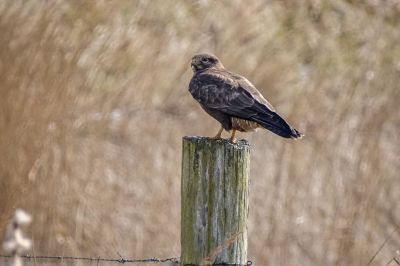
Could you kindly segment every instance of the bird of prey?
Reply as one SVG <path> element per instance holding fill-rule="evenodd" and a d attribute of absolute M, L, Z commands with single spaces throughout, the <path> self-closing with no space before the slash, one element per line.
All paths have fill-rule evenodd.
<path fill-rule="evenodd" d="M 232 130 L 230 140 L 233 144 L 237 142 L 235 137 L 236 131 L 247 132 L 254 131 L 259 127 L 265 128 L 282 137 L 287 138 L 298 139 L 304 135 L 289 125 L 282 117 L 278 115 L 273 107 L 252 84 L 246 78 L 226 70 L 219 59 L 214 55 L 206 53 L 193 55 L 191 62 L 191 66 L 194 73 L 189 85 L 189 91 L 207 113 L 221 123 L 221 128 L 213 139 L 221 139 L 221 134 L 224 129 L 228 131 Z"/>

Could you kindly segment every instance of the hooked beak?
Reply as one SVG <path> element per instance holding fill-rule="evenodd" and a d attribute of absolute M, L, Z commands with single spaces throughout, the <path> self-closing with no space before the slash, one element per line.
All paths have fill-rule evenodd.
<path fill-rule="evenodd" d="M 197 68 L 194 63 L 191 63 L 191 67 L 194 72 L 197 71 Z"/>

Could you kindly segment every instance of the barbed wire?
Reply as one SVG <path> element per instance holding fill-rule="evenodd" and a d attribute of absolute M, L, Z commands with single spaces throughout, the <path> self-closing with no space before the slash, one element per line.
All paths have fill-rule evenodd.
<path fill-rule="evenodd" d="M 37 256 L 33 255 L 22 255 L 21 258 L 28 260 L 61 260 L 59 261 L 68 260 L 76 260 L 92 262 L 113 262 L 122 264 L 129 263 L 135 264 L 136 263 L 148 263 L 146 262 L 155 263 L 159 263 L 170 262 L 179 265 L 180 261 L 179 262 L 180 257 L 162 258 L 162 259 L 154 257 L 153 258 L 133 259 L 125 259 L 121 255 L 119 259 L 108 258 L 96 257 L 84 257 L 62 256 L 40 256 L 42 255 Z M 13 258 L 13 255 L 6 255 L 0 254 L 0 258 Z M 248 261 L 244 266 L 250 266 L 253 264 L 252 261 Z M 223 265 L 230 265 L 228 264 L 220 264 Z"/>
<path fill-rule="evenodd" d="M 124 264 L 125 263 L 147 263 L 145 262 L 157 263 L 170 262 L 174 263 L 179 264 L 179 257 L 163 258 L 164 259 L 157 258 L 131 259 L 126 259 L 122 257 L 118 259 L 109 258 L 95 257 L 84 257 L 62 256 L 42 256 L 28 255 L 24 255 L 19 257 L 29 260 L 65 260 L 77 260 L 93 262 L 112 262 Z M 11 258 L 14 256 L 0 254 L 0 258 Z"/>

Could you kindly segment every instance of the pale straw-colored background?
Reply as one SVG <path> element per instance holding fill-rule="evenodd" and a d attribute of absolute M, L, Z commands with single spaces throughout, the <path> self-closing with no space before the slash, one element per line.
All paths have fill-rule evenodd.
<path fill-rule="evenodd" d="M 248 139 L 252 145 L 249 232 L 249 257 L 255 265 L 366 265 L 383 242 L 388 240 L 371 265 L 383 265 L 391 261 L 400 247 L 400 232 L 393 232 L 400 221 L 400 1 L 303 0 L 299 1 L 171 1 L 42 1 L 2 0 L 0 5 L 0 240 L 15 207 L 22 207 L 34 216 L 28 232 L 34 242 L 34 254 L 115 257 L 172 257 L 180 255 L 180 185 L 181 139 L 184 135 L 215 135 L 219 124 L 205 114 L 186 90 L 191 77 L 190 58 L 196 52 L 209 51 L 219 56 L 227 68 L 248 77 L 287 120 L 307 136 L 301 141 L 285 140 L 265 131 L 239 136 Z"/>

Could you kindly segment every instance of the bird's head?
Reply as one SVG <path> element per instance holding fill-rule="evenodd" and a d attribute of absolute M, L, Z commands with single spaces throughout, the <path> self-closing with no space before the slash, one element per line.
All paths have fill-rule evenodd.
<path fill-rule="evenodd" d="M 201 54 L 197 54 L 192 57 L 191 66 L 192 69 L 194 73 L 208 69 L 213 68 L 223 68 L 223 66 L 220 60 L 215 56 L 211 54 L 203 53 Z"/>

